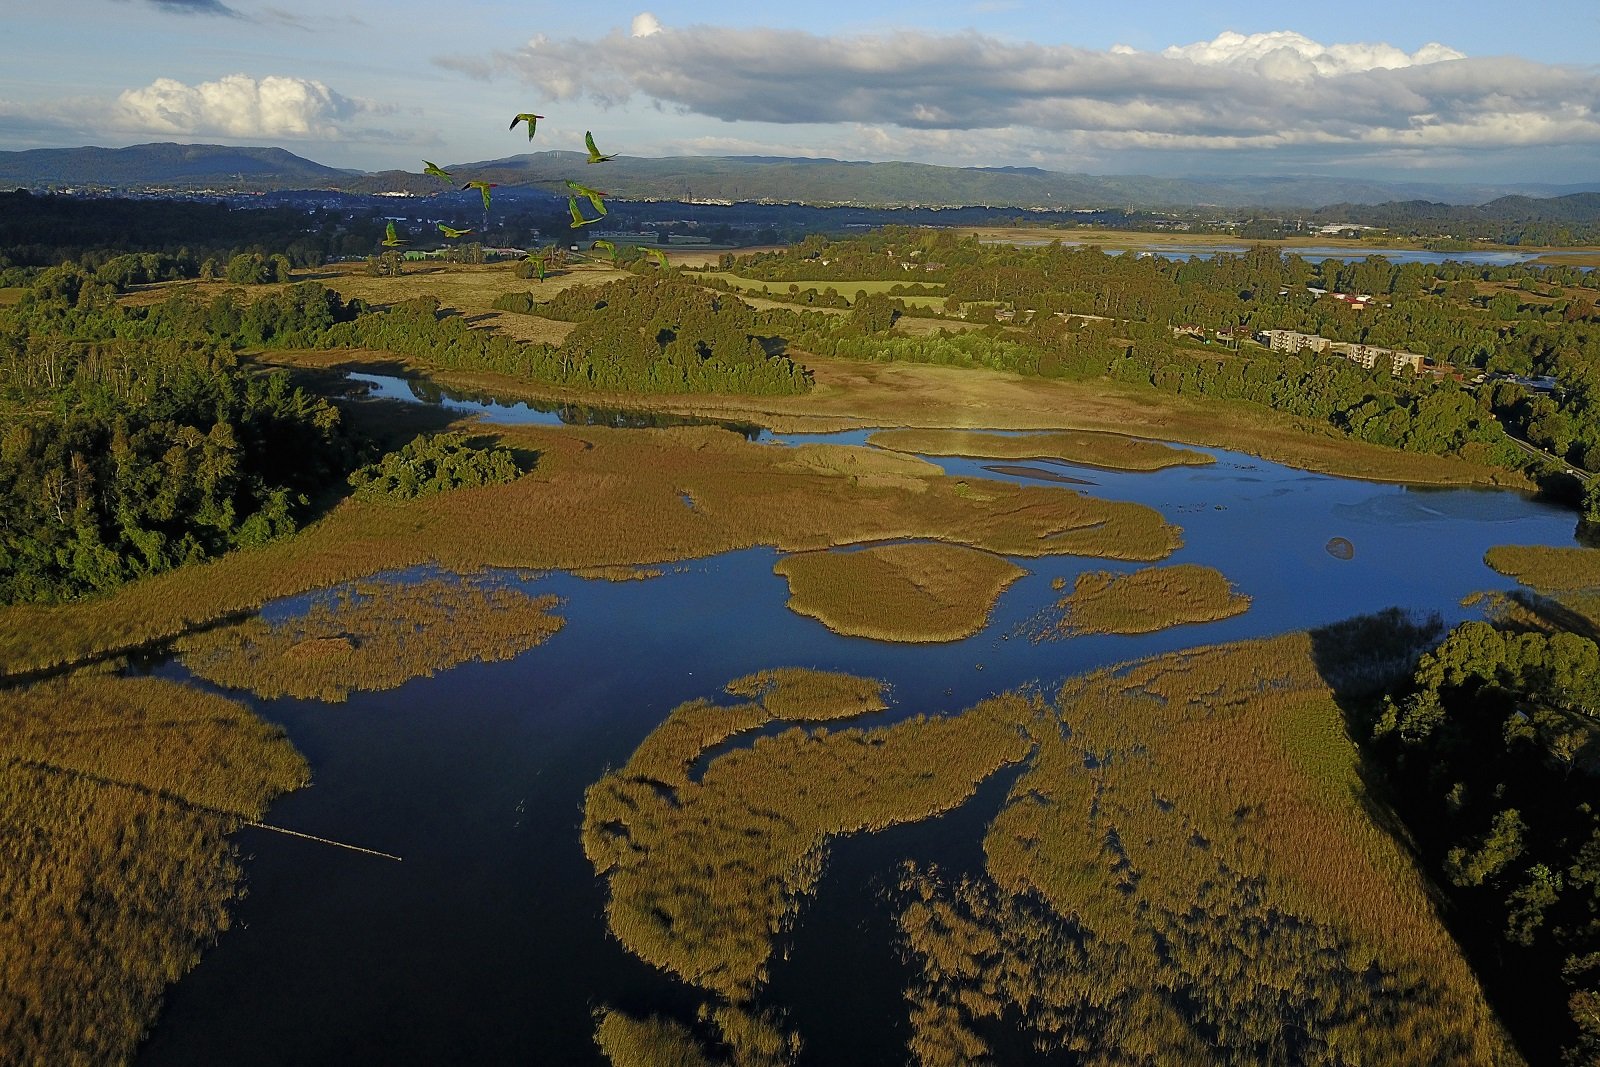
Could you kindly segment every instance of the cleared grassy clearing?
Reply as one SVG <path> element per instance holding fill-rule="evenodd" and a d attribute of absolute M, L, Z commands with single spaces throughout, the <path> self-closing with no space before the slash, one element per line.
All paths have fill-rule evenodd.
<path fill-rule="evenodd" d="M 935 544 L 887 545 L 854 551 L 815 552 L 783 557 L 773 569 L 789 581 L 789 608 L 841 634 L 897 642 L 940 642 L 960 640 L 981 630 L 1002 591 L 1027 572 L 1003 558 L 968 548 Z"/>
<path fill-rule="evenodd" d="M 271 623 L 258 618 L 184 637 L 177 646 L 185 665 L 198 676 L 219 685 L 247 689 L 266 699 L 282 696 L 337 702 L 347 699 L 351 691 L 380 691 L 470 661 L 494 662 L 509 659 L 547 640 L 564 622 L 552 612 L 560 602 L 555 596 L 533 597 L 485 578 L 437 579 L 414 583 L 362 581 L 333 590 L 317 599 L 305 614 Z"/>
<path fill-rule="evenodd" d="M 1138 560 L 1162 559 L 1180 544 L 1179 531 L 1144 506 L 1095 500 L 1064 489 L 947 478 L 934 464 L 869 448 L 813 445 L 786 450 L 755 445 L 728 431 L 696 427 L 645 431 L 599 428 L 503 427 L 500 444 L 541 454 L 536 470 L 509 484 L 442 493 L 398 506 L 347 501 L 324 519 L 291 538 L 126 586 L 111 596 L 55 606 L 15 605 L 0 610 L 0 675 L 39 670 L 166 639 L 227 615 L 256 609 L 269 600 L 428 562 L 459 574 L 490 567 L 543 569 L 655 564 L 764 544 L 792 552 L 887 540 L 940 540 L 1015 556 L 1074 554 Z"/>
<path fill-rule="evenodd" d="M 919 284 L 932 288 L 943 289 L 943 283 L 923 281 L 919 276 L 898 280 L 842 280 L 832 279 L 769 281 L 746 278 L 731 272 L 717 271 L 705 271 L 699 276 L 721 281 L 736 289 L 781 300 L 790 293 L 790 285 L 796 286 L 799 293 L 812 288 L 823 294 L 831 289 L 852 303 L 858 293 L 864 292 L 868 295 L 892 295 L 893 288 Z M 908 305 L 938 307 L 944 301 L 942 296 L 916 295 L 903 297 Z"/>
<path fill-rule="evenodd" d="M 687 778 L 687 768 L 702 750 L 691 743 L 716 744 L 734 733 L 778 720 L 803 721 L 838 715 L 840 704 L 796 702 L 782 713 L 772 705 L 773 695 L 806 681 L 799 671 L 752 703 L 729 709 L 695 701 L 677 708 L 621 770 L 606 775 L 585 795 L 584 850 L 610 889 L 606 915 L 611 929 L 632 953 L 734 1003 L 746 1001 L 764 981 L 775 937 L 791 926 L 803 899 L 815 891 L 830 838 L 918 820 L 960 805 L 990 773 L 1025 756 L 1030 744 L 1017 725 L 1030 720 L 1039 708 L 1018 697 L 995 698 L 958 717 L 908 720 L 879 729 L 792 729 L 720 755 L 709 763 L 698 783 Z M 862 709 L 859 703 L 842 707 L 848 713 Z"/>
<path fill-rule="evenodd" d="M 1007 1032 L 1014 1018 L 1041 1051 L 1072 1051 L 1081 1063 L 1517 1063 L 1465 962 L 1437 918 L 1426 887 L 1405 851 L 1374 824 L 1339 708 L 1319 675 L 1313 638 L 1297 635 L 1176 654 L 1072 680 L 1058 697 L 1065 731 L 1040 731 L 1035 755 L 985 839 L 989 877 L 948 885 L 934 872 L 912 871 L 900 927 L 922 970 L 911 991 L 914 1056 L 923 1065 L 971 1063 L 989 1051 L 987 1035 Z"/>
<path fill-rule="evenodd" d="M 7 306 L 13 306 L 19 303 L 27 291 L 27 287 L 0 287 L 0 307 Z"/>
<path fill-rule="evenodd" d="M 90 1064 L 128 1061 L 156 1013 L 164 987 L 195 965 L 201 948 L 229 926 L 226 905 L 237 893 L 240 876 L 236 852 L 224 837 L 245 820 L 259 819 L 272 796 L 306 783 L 307 766 L 281 734 L 232 701 L 169 681 L 98 675 L 0 690 L 0 1004 L 0 1061 L 13 1064 Z"/>
<path fill-rule="evenodd" d="M 1135 634 L 1152 632 L 1181 625 L 1215 621 L 1243 613 L 1252 599 L 1233 590 L 1225 575 L 1214 569 L 1192 563 L 1165 567 L 1151 567 L 1125 574 L 1094 572 L 1079 574 L 1072 591 L 1054 605 L 1061 614 L 1039 637 L 1065 637 L 1094 633 Z"/>
<path fill-rule="evenodd" d="M 1182 465 L 1206 465 L 1215 462 L 1209 455 L 1156 442 L 1106 432 L 1066 432 L 1038 433 L 1019 436 L 955 430 L 902 429 L 880 431 L 869 436 L 868 443 L 896 451 L 928 455 L 1002 459 L 1055 459 L 1071 463 L 1117 470 L 1147 471 Z"/>

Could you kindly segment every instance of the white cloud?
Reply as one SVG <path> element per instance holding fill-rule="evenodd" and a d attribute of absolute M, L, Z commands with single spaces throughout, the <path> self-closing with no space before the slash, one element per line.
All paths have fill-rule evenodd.
<path fill-rule="evenodd" d="M 147 86 L 122 92 L 110 110 L 110 125 L 123 130 L 180 135 L 208 134 L 242 138 L 253 137 L 316 140 L 331 140 L 347 134 L 349 125 L 358 115 L 380 109 L 336 92 L 318 80 L 269 75 L 258 80 L 242 73 L 191 86 L 170 78 L 159 78 Z"/>
<path fill-rule="evenodd" d="M 598 40 L 533 39 L 517 51 L 492 54 L 474 74 L 515 73 L 556 101 L 585 97 L 610 107 L 639 94 L 666 108 L 725 121 L 856 129 L 849 139 L 868 144 L 864 129 L 878 129 L 897 144 L 949 142 L 948 152 L 982 141 L 1058 146 L 1071 143 L 1078 151 L 1166 148 L 1193 151 L 1294 146 L 1388 149 L 1561 145 L 1600 146 L 1600 68 L 1554 66 L 1505 57 L 1472 58 L 1436 42 L 1410 52 L 1385 43 L 1321 43 L 1294 32 L 1219 35 L 1216 39 L 1145 53 L 1120 45 L 1106 51 L 1006 41 L 972 32 L 939 36 L 912 31 L 838 37 L 769 28 L 667 27 L 641 13 L 626 32 L 619 29 Z"/>
<path fill-rule="evenodd" d="M 1298 79 L 1314 75 L 1325 76 L 1356 73 L 1376 69 L 1394 69 L 1465 58 L 1464 54 L 1437 43 L 1429 43 L 1410 55 L 1393 45 L 1364 43 L 1323 45 L 1294 31 L 1278 31 L 1245 35 L 1228 30 L 1211 41 L 1167 48 L 1160 54 L 1169 59 L 1185 59 L 1197 64 L 1224 66 L 1249 69 L 1264 76 L 1283 79 Z"/>

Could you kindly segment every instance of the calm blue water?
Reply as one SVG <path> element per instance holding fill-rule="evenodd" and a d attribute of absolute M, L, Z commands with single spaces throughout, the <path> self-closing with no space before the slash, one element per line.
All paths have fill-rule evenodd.
<path fill-rule="evenodd" d="M 1138 637 L 1097 636 L 1034 644 L 1021 633 L 1054 597 L 1051 578 L 1139 566 L 1065 557 L 1018 561 L 1032 573 L 1007 590 L 984 632 L 955 644 L 911 647 L 840 637 L 786 609 L 787 584 L 771 572 L 779 553 L 762 547 L 686 563 L 651 581 L 611 584 L 556 573 L 513 581 L 563 597 L 566 626 L 546 644 L 502 665 L 471 664 L 343 704 L 248 698 L 264 717 L 283 724 L 313 767 L 315 784 L 274 804 L 271 823 L 402 855 L 400 864 L 250 829 L 241 833 L 250 887 L 233 928 L 174 991 L 139 1060 L 143 1064 L 597 1064 L 590 1011 L 600 1004 L 691 1019 L 699 997 L 626 953 L 604 929 L 604 894 L 577 841 L 584 788 L 626 758 L 674 704 L 716 694 L 728 679 L 763 668 L 792 664 L 876 676 L 891 682 L 894 708 L 879 719 L 961 709 L 992 693 L 1034 683 L 1047 688 L 1081 670 L 1173 649 L 1311 626 L 1395 605 L 1464 618 L 1463 594 L 1512 585 L 1482 565 L 1484 549 L 1502 543 L 1572 544 L 1574 515 L 1509 492 L 1421 491 L 1307 474 L 1236 453 L 1209 449 L 1217 464 L 1140 475 L 1033 463 L 1094 482 L 1091 494 L 1148 504 L 1184 528 L 1185 546 L 1169 561 L 1214 564 L 1255 600 L 1238 618 Z M 977 869 L 981 834 L 1005 795 L 1002 774 L 964 808 L 924 823 L 841 842 L 774 975 L 765 1002 L 787 1007 L 814 1064 L 904 1062 L 903 969 L 890 938 L 892 911 L 884 895 L 902 858 L 934 859 L 948 870 Z M 995 477 L 971 459 L 935 460 L 961 477 Z M 1354 543 L 1354 558 L 1341 562 L 1324 549 L 1335 535 Z M 182 667 L 166 663 L 158 672 L 184 678 Z M 303 611 L 304 597 L 273 609 Z"/>
<path fill-rule="evenodd" d="M 1437 264 L 1448 262 L 1485 266 L 1513 266 L 1546 256 L 1588 255 L 1593 250 L 1519 252 L 1502 250 L 1470 250 L 1443 252 L 1416 249 L 1375 247 L 1354 249 L 1334 246 L 1320 247 L 1285 248 L 1285 255 L 1297 255 L 1309 262 L 1320 262 L 1327 259 L 1355 261 L 1378 255 L 1395 264 L 1416 263 Z M 1122 247 L 1105 247 L 1106 254 L 1117 255 L 1130 251 L 1140 256 L 1153 255 L 1172 260 L 1210 259 L 1221 253 L 1241 255 L 1249 250 L 1251 242 L 1183 245 L 1120 243 Z M 1026 239 L 1022 240 L 990 239 L 981 242 L 987 244 L 1007 244 L 1025 247 L 1042 247 L 1053 243 L 1053 239 Z M 1097 242 L 1061 240 L 1063 247 L 1083 247 Z M 1578 267 L 1583 271 L 1593 267 Z"/>

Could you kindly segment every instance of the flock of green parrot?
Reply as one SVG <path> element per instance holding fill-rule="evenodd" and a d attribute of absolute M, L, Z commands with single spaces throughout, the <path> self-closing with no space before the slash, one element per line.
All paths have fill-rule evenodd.
<path fill-rule="evenodd" d="M 599 222 L 607 213 L 605 199 L 609 194 L 571 180 L 564 180 L 569 190 L 568 205 L 573 230 Z M 507 128 L 514 131 L 520 123 L 526 123 L 528 141 L 533 142 L 538 121 L 545 116 L 532 113 L 518 113 Z M 491 190 L 498 184 L 475 179 L 462 184 L 461 189 L 476 189 L 481 193 L 486 219 L 491 201 Z M 595 143 L 592 132 L 586 131 L 585 138 L 589 164 L 603 163 L 615 159 L 616 155 L 601 153 Z M 424 172 L 454 187 L 454 179 L 450 172 L 430 161 L 424 160 Z M 391 221 L 387 224 L 386 237 L 381 243 L 386 248 L 397 248 L 408 243 L 397 235 L 395 224 Z M 457 228 L 438 222 L 438 228 L 446 239 L 456 239 L 473 233 L 471 228 Z M 605 250 L 614 265 L 619 254 L 610 241 L 598 240 L 590 248 Z M 536 265 L 539 280 L 545 277 L 546 262 L 543 256 L 533 252 L 527 258 Z M 659 249 L 650 248 L 643 250 L 663 269 L 668 265 L 666 257 Z M 579 206 L 580 198 L 586 200 L 596 214 L 587 218 Z"/>

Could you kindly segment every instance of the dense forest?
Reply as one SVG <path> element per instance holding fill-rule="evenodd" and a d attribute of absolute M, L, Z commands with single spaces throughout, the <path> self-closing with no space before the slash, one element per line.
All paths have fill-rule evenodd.
<path fill-rule="evenodd" d="M 1600 814 L 1594 810 L 1598 749 L 1595 716 L 1600 713 L 1600 650 L 1592 640 L 1571 632 L 1467 622 L 1423 658 L 1410 682 L 1385 699 L 1365 726 L 1365 746 L 1383 772 L 1400 813 L 1432 877 L 1443 887 L 1481 969 L 1518 1014 L 1545 1020 L 1549 1045 L 1564 1045 L 1566 1063 L 1591 1065 L 1600 1055 Z"/>
<path fill-rule="evenodd" d="M 787 250 L 724 258 L 720 267 L 763 282 L 789 283 L 791 302 L 828 307 L 855 282 L 898 282 L 887 294 L 860 294 L 848 320 L 791 338 L 800 349 L 849 358 L 947 363 L 1082 380 L 1103 377 L 1183 395 L 1241 400 L 1322 421 L 1363 440 L 1419 452 L 1454 454 L 1515 467 L 1525 462 L 1505 439 L 1501 425 L 1580 468 L 1600 470 L 1600 310 L 1591 278 L 1575 267 L 1394 263 L 1381 257 L 1313 263 L 1270 247 L 1186 259 L 1110 254 L 1094 247 L 991 245 L 942 231 L 901 228 L 837 242 L 815 236 Z M 1271 353 L 1247 338 L 1267 329 L 1297 330 L 1334 341 L 1385 347 L 1424 355 L 1440 370 L 1436 376 L 1397 375 L 1323 355 Z M 930 337 L 910 337 L 892 329 L 902 313 L 950 318 L 950 329 Z M 1508 376 L 1552 376 L 1555 391 L 1538 394 Z M 1509 378 L 1475 390 L 1467 380 L 1482 372 Z M 1327 293 L 1370 295 L 1359 306 Z M 907 302 L 933 289 L 943 301 Z"/>
<path fill-rule="evenodd" d="M 0 535 L 0 602 L 56 599 L 94 591 L 291 532 L 308 515 L 312 496 L 347 467 L 352 448 L 333 406 L 292 386 L 284 373 L 260 374 L 242 367 L 222 333 L 261 334 L 260 311 L 229 316 L 220 305 L 175 304 L 140 313 L 117 305 L 114 288 L 75 266 L 45 271 L 18 306 L 0 315 Z"/>

